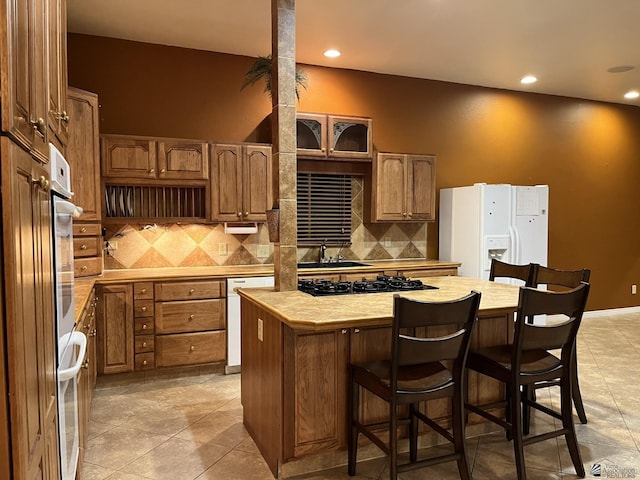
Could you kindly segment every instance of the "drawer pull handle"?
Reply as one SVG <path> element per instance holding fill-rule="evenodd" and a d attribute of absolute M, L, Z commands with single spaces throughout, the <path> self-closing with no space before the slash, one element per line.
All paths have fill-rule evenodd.
<path fill-rule="evenodd" d="M 146 323 L 142 325 L 142 329 L 144 330 L 147 329 L 147 324 Z"/>
<path fill-rule="evenodd" d="M 193 315 L 192 313 L 189 317 L 189 320 L 193 320 L 195 317 L 194 313 Z"/>
<path fill-rule="evenodd" d="M 147 342 L 143 342 L 142 345 L 142 347 L 147 347 Z"/>
<path fill-rule="evenodd" d="M 355 328 L 354 330 L 354 334 L 355 332 L 356 334 L 360 333 L 360 329 L 359 328 Z"/>
<path fill-rule="evenodd" d="M 341 335 L 342 333 L 343 335 L 347 333 L 347 329 L 342 329 L 341 331 Z"/>
<path fill-rule="evenodd" d="M 86 265 L 82 265 L 84 266 L 81 266 L 80 270 L 82 271 L 86 271 L 88 267 Z"/>
<path fill-rule="evenodd" d="M 147 289 L 146 288 L 142 288 L 144 289 L 141 289 L 140 293 L 142 294 L 146 294 L 147 293 Z"/>
<path fill-rule="evenodd" d="M 81 250 L 85 250 L 87 249 L 87 245 L 86 244 L 82 244 L 80 248 Z"/>
<path fill-rule="evenodd" d="M 81 233 L 85 233 L 87 231 L 86 227 L 82 227 L 80 230 Z"/>
<path fill-rule="evenodd" d="M 146 366 L 148 362 L 146 361 L 148 360 L 143 360 L 142 365 L 145 366 Z"/>
<path fill-rule="evenodd" d="M 195 288 L 194 290 L 193 288 L 189 290 L 189 293 L 192 294 L 195 292 Z"/>
<path fill-rule="evenodd" d="M 89 365 L 89 361 L 88 359 L 82 364 L 82 368 L 87 369 L 88 369 Z"/>
<path fill-rule="evenodd" d="M 147 307 L 145 306 L 144 306 L 141 308 L 142 312 L 146 312 L 147 311 Z"/>
<path fill-rule="evenodd" d="M 196 347 L 193 345 L 190 346 L 190 351 L 195 351 Z"/>

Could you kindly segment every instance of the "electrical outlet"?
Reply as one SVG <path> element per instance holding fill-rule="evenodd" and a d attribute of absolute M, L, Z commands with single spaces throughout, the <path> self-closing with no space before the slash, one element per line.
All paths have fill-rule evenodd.
<path fill-rule="evenodd" d="M 264 332 L 263 327 L 263 320 L 259 318 L 258 319 L 257 323 L 258 327 L 257 326 L 258 330 L 257 332 L 258 338 L 259 341 L 263 342 L 263 336 Z"/>
<path fill-rule="evenodd" d="M 386 247 L 391 247 L 391 238 L 389 237 L 385 237 L 383 243 L 385 248 Z"/>
<path fill-rule="evenodd" d="M 258 245 L 257 250 L 257 257 L 260 258 L 265 258 L 269 256 L 269 246 L 267 245 Z"/>
<path fill-rule="evenodd" d="M 632 284 L 631 287 L 631 292 L 633 295 L 637 294 L 637 286 L 636 284 Z"/>
<path fill-rule="evenodd" d="M 228 244 L 226 243 L 220 243 L 218 244 L 219 250 L 219 254 L 220 256 L 224 256 L 228 255 Z"/>

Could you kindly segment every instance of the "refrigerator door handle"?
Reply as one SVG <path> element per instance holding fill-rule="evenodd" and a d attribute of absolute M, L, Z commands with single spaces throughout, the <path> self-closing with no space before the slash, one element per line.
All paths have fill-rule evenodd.
<path fill-rule="evenodd" d="M 81 332 L 74 331 L 66 334 L 62 337 L 70 336 L 68 348 L 75 348 L 76 345 L 80 348 L 75 364 L 65 369 L 58 370 L 59 382 L 65 381 L 74 378 L 78 373 L 84 360 L 87 344 L 86 336 Z"/>
<path fill-rule="evenodd" d="M 509 231 L 510 241 L 511 245 L 510 246 L 512 254 L 511 263 L 515 264 L 519 264 L 520 260 L 520 241 L 518 229 L 513 225 L 509 225 Z"/>

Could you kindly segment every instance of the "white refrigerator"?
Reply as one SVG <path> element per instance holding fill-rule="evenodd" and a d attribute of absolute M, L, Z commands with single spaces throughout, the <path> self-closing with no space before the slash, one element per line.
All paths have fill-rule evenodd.
<path fill-rule="evenodd" d="M 481 183 L 470 186 L 440 189 L 439 239 L 439 260 L 460 262 L 459 275 L 488 280 L 492 258 L 513 264 L 526 264 L 531 262 L 547 265 L 549 189 L 547 185 L 525 186 L 516 186 L 505 184 L 487 184 Z M 517 280 L 509 283 L 523 284 Z"/>

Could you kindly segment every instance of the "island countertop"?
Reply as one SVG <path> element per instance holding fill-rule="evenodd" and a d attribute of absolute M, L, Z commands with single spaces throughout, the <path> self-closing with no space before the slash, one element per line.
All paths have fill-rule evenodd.
<path fill-rule="evenodd" d="M 248 288 L 238 290 L 239 295 L 255 303 L 271 313 L 283 323 L 294 329 L 324 330 L 365 326 L 390 325 L 393 317 L 393 292 L 324 296 L 315 297 L 300 291 L 277 292 L 270 288 Z M 472 289 L 482 293 L 479 311 L 484 316 L 516 311 L 518 303 L 519 287 L 500 283 L 472 278 L 455 276 L 443 276 L 441 277 L 425 277 L 420 279 L 426 284 L 438 287 L 433 289 L 405 292 L 400 292 L 404 297 L 430 301 L 444 301 L 456 299 L 468 294 Z"/>

